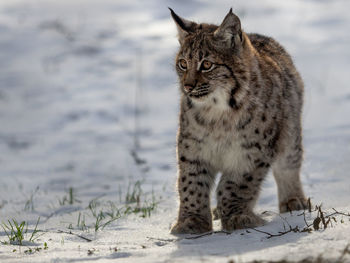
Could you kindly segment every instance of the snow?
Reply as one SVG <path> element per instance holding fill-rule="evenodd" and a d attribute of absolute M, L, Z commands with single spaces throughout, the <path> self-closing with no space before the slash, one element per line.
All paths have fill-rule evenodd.
<path fill-rule="evenodd" d="M 329 228 L 310 232 L 292 233 L 270 238 L 265 234 L 251 229 L 236 231 L 230 235 L 218 233 L 194 239 L 169 235 L 170 225 L 175 221 L 177 212 L 175 138 L 177 126 L 178 98 L 177 81 L 173 63 L 177 48 L 176 29 L 169 15 L 168 5 L 182 16 L 196 21 L 220 23 L 231 6 L 240 17 L 245 31 L 270 35 L 279 41 L 292 55 L 305 83 L 304 132 L 305 156 L 302 178 L 307 195 L 328 214 L 333 212 L 332 208 L 346 213 L 350 212 L 350 118 L 349 63 L 350 59 L 349 2 L 345 0 L 324 1 L 306 0 L 284 1 L 271 0 L 253 1 L 219 1 L 199 0 L 184 1 L 64 0 L 2 0 L 0 7 L 0 223 L 13 219 L 27 221 L 31 232 L 40 215 L 38 229 L 46 231 L 35 243 L 22 246 L 0 244 L 0 262 L 62 262 L 89 261 L 106 262 L 118 260 L 122 262 L 216 262 L 290 259 L 297 260 L 321 255 L 331 260 L 337 259 L 350 240 L 350 217 L 338 215 Z M 142 181 L 141 204 L 150 203 L 153 195 L 158 204 L 150 217 L 142 218 L 139 213 L 123 216 L 95 232 L 93 225 L 95 220 L 88 206 L 92 199 L 97 202 L 96 211 L 113 211 L 111 204 L 123 209 L 128 186 L 132 188 L 136 181 Z M 287 223 L 302 230 L 306 225 L 301 213 L 277 215 L 276 185 L 270 174 L 264 185 L 256 211 L 263 214 L 268 223 L 257 230 L 275 234 L 288 228 Z M 74 196 L 78 201 L 62 204 L 64 197 L 69 198 L 69 188 L 74 188 Z M 81 230 L 77 225 L 79 215 L 85 218 L 88 230 Z M 44 241 L 49 247 L 31 254 L 23 252 L 29 248 L 44 247 Z M 318 212 L 306 213 L 306 221 L 311 225 Z M 0 242 L 8 240 L 4 231 L 0 227 Z M 215 231 L 220 229 L 219 223 L 215 221 Z M 88 242 L 77 235 L 93 240 Z M 350 261 L 350 254 L 344 259 Z"/>

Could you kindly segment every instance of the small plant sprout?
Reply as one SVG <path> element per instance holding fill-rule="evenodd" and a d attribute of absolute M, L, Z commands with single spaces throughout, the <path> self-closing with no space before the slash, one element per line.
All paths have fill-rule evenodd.
<path fill-rule="evenodd" d="M 69 187 L 68 191 L 68 195 L 63 197 L 63 198 L 59 200 L 59 204 L 62 206 L 67 204 L 72 205 L 75 203 L 81 203 L 81 201 L 76 198 L 76 193 L 73 187 Z"/>
<path fill-rule="evenodd" d="M 34 203 L 33 199 L 35 194 L 38 192 L 39 188 L 39 186 L 37 186 L 35 190 L 33 191 L 35 192 L 32 192 L 28 200 L 26 201 L 24 209 L 26 211 L 34 211 Z"/>
<path fill-rule="evenodd" d="M 85 219 L 85 215 L 84 214 L 82 218 L 81 213 L 80 211 L 79 214 L 77 224 L 77 228 L 83 231 L 88 229 L 87 225 L 86 227 Z"/>
<path fill-rule="evenodd" d="M 99 209 L 99 212 L 97 207 L 102 205 L 101 201 L 100 203 L 97 199 L 92 199 L 94 200 L 91 200 L 88 206 L 88 208 L 95 219 L 95 222 L 93 226 L 96 233 L 99 229 L 104 229 L 107 225 L 120 218 L 121 214 L 119 210 L 112 202 L 108 202 L 110 206 L 110 210 L 108 211 L 103 211 L 103 209 Z M 79 221 L 80 216 L 79 214 L 78 221 Z"/>
<path fill-rule="evenodd" d="M 12 224 L 10 220 L 8 220 L 8 224 L 4 223 L 2 225 L 3 230 L 4 229 L 6 235 L 7 235 L 10 244 L 21 245 L 22 245 L 22 241 L 24 240 L 24 233 L 26 232 L 25 228 L 26 224 L 24 221 L 19 224 L 18 223 L 14 218 L 12 221 Z"/>
<path fill-rule="evenodd" d="M 69 229 L 76 229 L 84 231 L 90 228 L 94 229 L 96 232 L 103 229 L 110 224 L 123 216 L 134 214 L 138 215 L 143 218 L 150 217 L 152 213 L 156 208 L 159 201 L 155 196 L 152 189 L 152 197 L 148 199 L 149 193 L 144 193 L 141 186 L 141 181 L 137 181 L 133 184 L 129 184 L 127 191 L 124 195 L 120 188 L 119 198 L 119 202 L 106 201 L 100 200 L 102 196 L 92 199 L 89 203 L 86 209 L 88 209 L 91 213 L 79 212 L 77 219 L 76 224 L 70 223 L 68 226 Z M 63 203 L 69 202 L 70 199 L 74 202 L 75 198 L 72 190 L 71 193 L 71 197 L 66 199 Z M 90 219 L 87 225 L 86 216 L 89 220 L 91 217 L 94 219 L 91 223 Z"/>
<path fill-rule="evenodd" d="M 94 218 L 95 217 L 96 219 L 97 215 L 97 208 L 100 204 L 97 200 L 97 198 L 94 199 L 89 202 L 89 203 L 88 207 L 91 212 Z"/>
<path fill-rule="evenodd" d="M 115 216 L 116 217 L 112 217 L 108 220 L 107 221 L 105 220 L 107 215 L 101 210 L 97 215 L 95 218 L 96 218 L 95 224 L 94 225 L 94 229 L 96 233 L 99 229 L 103 229 L 108 225 L 114 221 L 120 218 L 121 217 L 120 214 Z"/>
<path fill-rule="evenodd" d="M 28 231 L 28 224 L 24 221 L 23 220 L 20 224 L 14 219 L 12 219 L 12 223 L 9 219 L 8 224 L 4 223 L 2 223 L 2 227 L 4 230 L 9 240 L 9 242 L 1 242 L 4 244 L 20 245 L 21 246 L 23 245 L 23 241 L 25 241 L 25 236 L 29 234 Z M 34 229 L 29 237 L 27 241 L 32 243 L 33 242 L 41 236 L 42 234 L 41 235 L 37 234 L 41 231 L 37 229 L 40 220 L 40 216 L 37 221 Z"/>
<path fill-rule="evenodd" d="M 140 197 L 142 193 L 141 185 L 141 181 L 136 181 L 134 185 L 133 184 L 133 189 L 131 193 L 130 191 L 131 189 L 130 184 L 129 184 L 125 200 L 126 203 L 139 203 L 140 201 Z"/>
<path fill-rule="evenodd" d="M 146 201 L 141 202 L 141 198 L 142 190 L 140 186 L 140 182 L 138 181 L 134 186 L 133 192 L 130 194 L 128 188 L 128 192 L 126 196 L 126 201 L 128 201 L 125 207 L 125 209 L 124 214 L 128 215 L 129 214 L 138 214 L 140 213 L 142 218 L 150 217 L 151 216 L 151 212 L 155 209 L 158 203 L 152 189 L 152 200 L 150 201 L 144 200 Z M 129 201 L 133 200 L 133 202 Z M 132 205 L 135 204 L 136 202 L 136 205 Z"/>

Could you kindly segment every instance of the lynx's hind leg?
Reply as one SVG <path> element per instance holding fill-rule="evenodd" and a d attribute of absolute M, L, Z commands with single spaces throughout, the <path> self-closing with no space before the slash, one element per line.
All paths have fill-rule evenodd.
<path fill-rule="evenodd" d="M 284 153 L 276 161 L 273 166 L 273 173 L 278 189 L 279 209 L 281 213 L 288 212 L 295 210 L 301 210 L 307 208 L 307 200 L 304 194 L 300 178 L 300 172 L 303 152 L 301 142 L 300 138 L 295 145 L 290 145 Z"/>

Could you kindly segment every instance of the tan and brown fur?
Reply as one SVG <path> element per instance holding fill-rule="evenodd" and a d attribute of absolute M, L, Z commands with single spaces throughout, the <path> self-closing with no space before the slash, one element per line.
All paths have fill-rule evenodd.
<path fill-rule="evenodd" d="M 180 48 L 176 58 L 176 68 L 179 78 L 181 94 L 180 120 L 177 141 L 178 177 L 178 186 L 180 205 L 177 223 L 172 227 L 172 233 L 200 233 L 212 230 L 212 217 L 210 205 L 210 195 L 217 173 L 221 172 L 222 176 L 217 187 L 217 213 L 221 221 L 223 229 L 230 231 L 241 228 L 252 227 L 263 224 L 263 220 L 252 211 L 258 197 L 261 184 L 271 167 L 278 187 L 279 208 L 281 212 L 306 208 L 306 202 L 299 176 L 303 153 L 301 127 L 301 115 L 303 100 L 303 83 L 288 53 L 272 38 L 256 34 L 247 34 L 242 31 L 239 18 L 230 11 L 220 26 L 205 24 L 198 24 L 181 18 L 171 10 L 172 16 L 178 28 Z M 209 70 L 202 68 L 211 65 Z"/>

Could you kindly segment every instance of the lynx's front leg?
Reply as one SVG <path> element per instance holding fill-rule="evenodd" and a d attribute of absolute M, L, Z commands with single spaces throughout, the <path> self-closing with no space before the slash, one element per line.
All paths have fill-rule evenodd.
<path fill-rule="evenodd" d="M 253 209 L 258 196 L 260 186 L 263 179 L 266 176 L 268 164 L 262 162 L 255 171 L 240 175 L 227 173 L 224 173 L 219 183 L 217 191 L 217 198 L 218 202 L 217 209 L 218 215 L 221 219 L 222 227 L 224 230 L 231 231 L 238 229 L 250 227 L 255 227 L 263 224 L 264 222 L 260 217 L 254 214 Z"/>
<path fill-rule="evenodd" d="M 211 177 L 208 167 L 205 163 L 194 156 L 193 153 L 189 154 L 189 151 L 184 151 L 180 145 L 178 148 L 178 186 L 177 184 L 180 200 L 180 205 L 177 223 L 172 228 L 171 233 L 175 234 L 192 233 L 200 233 L 207 232 L 212 230 L 212 219 L 210 207 L 210 189 L 213 182 L 213 177 Z"/>

